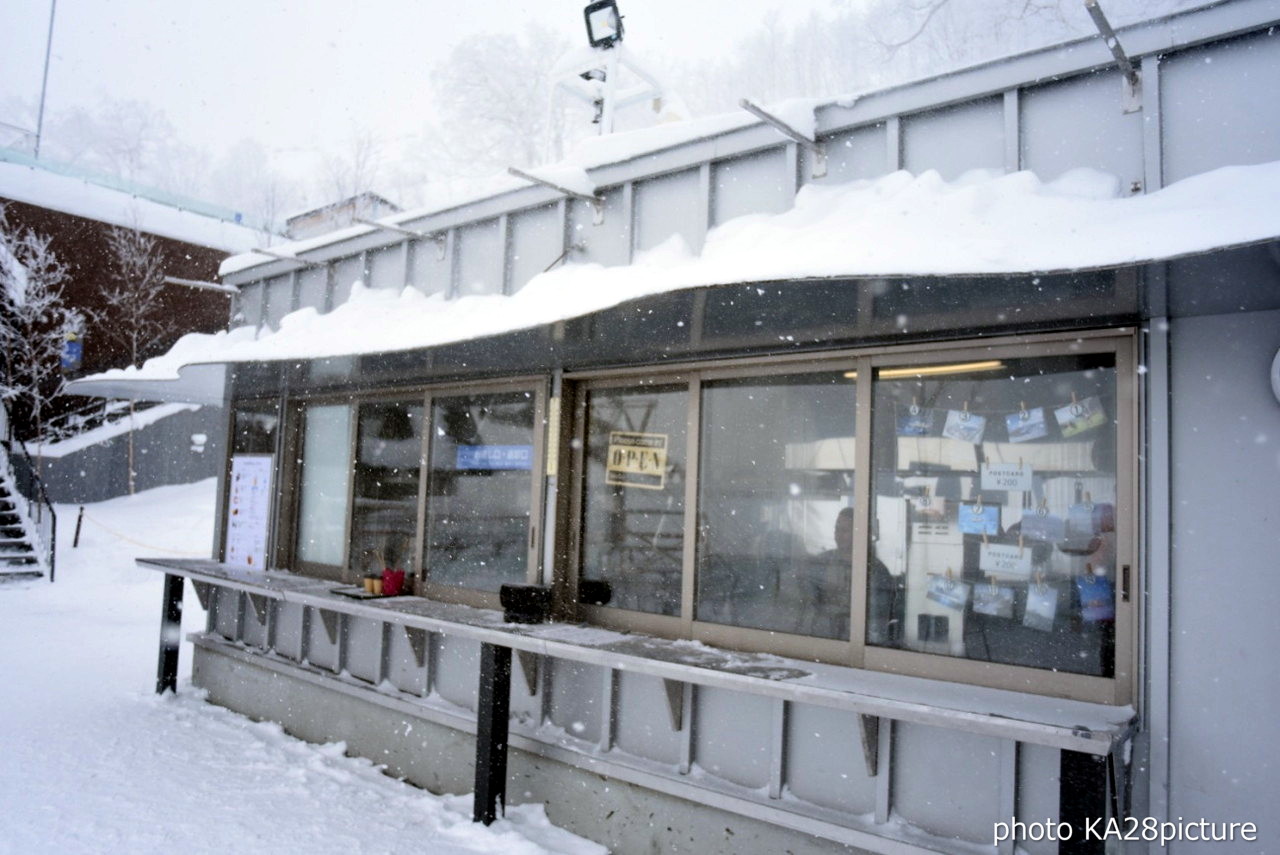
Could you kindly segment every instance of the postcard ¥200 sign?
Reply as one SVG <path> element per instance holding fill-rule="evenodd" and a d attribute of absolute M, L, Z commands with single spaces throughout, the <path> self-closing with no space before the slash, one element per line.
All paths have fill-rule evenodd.
<path fill-rule="evenodd" d="M 668 435 L 664 434 L 615 431 L 610 433 L 606 466 L 606 484 L 659 490 L 665 487 Z"/>

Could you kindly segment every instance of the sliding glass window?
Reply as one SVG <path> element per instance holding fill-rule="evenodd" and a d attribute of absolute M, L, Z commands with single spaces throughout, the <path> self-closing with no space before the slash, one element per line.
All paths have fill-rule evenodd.
<path fill-rule="evenodd" d="M 422 438 L 423 405 L 420 400 L 371 402 L 359 405 L 354 472 L 351 547 L 351 561 L 356 571 L 380 573 L 385 569 L 405 569 L 414 556 Z"/>
<path fill-rule="evenodd" d="M 534 500 L 536 394 L 531 390 L 462 395 L 434 395 L 431 400 L 430 467 L 426 506 L 424 570 L 428 584 L 495 592 L 505 583 L 526 583 L 530 572 L 530 531 Z"/>

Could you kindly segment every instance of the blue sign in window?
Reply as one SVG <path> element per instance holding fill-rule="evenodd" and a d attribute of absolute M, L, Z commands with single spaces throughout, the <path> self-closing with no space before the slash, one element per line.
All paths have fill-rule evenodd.
<path fill-rule="evenodd" d="M 455 467 L 459 470 L 532 470 L 532 445 L 462 445 L 457 447 Z"/>

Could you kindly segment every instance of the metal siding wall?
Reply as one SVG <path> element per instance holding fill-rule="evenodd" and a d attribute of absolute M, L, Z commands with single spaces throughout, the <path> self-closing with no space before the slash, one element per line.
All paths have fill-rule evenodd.
<path fill-rule="evenodd" d="M 450 285 L 450 262 L 447 253 L 441 253 L 441 244 L 432 240 L 416 240 L 412 242 L 409 281 L 412 287 L 421 292 L 428 295 L 447 292 Z"/>
<path fill-rule="evenodd" d="M 718 225 L 739 216 L 758 213 L 777 213 L 789 209 L 794 203 L 794 179 L 789 173 L 785 146 L 745 156 L 712 163 L 712 188 L 711 225 Z"/>
<path fill-rule="evenodd" d="M 332 304 L 334 308 L 346 302 L 350 297 L 353 283 L 364 280 L 364 272 L 362 264 L 362 256 L 358 255 L 339 260 L 333 264 L 334 280 L 334 290 Z"/>
<path fill-rule="evenodd" d="M 938 836 L 991 844 L 994 822 L 999 818 L 1000 748 L 998 739 L 898 721 L 894 728 L 892 802 L 895 813 L 911 824 Z"/>
<path fill-rule="evenodd" d="M 461 296 L 471 294 L 500 294 L 502 290 L 502 277 L 504 253 L 500 243 L 498 220 L 490 220 L 458 229 L 457 234 L 457 250 L 460 255 L 457 266 L 458 273 L 457 294 Z"/>
<path fill-rule="evenodd" d="M 433 687 L 442 698 L 472 711 L 476 708 L 478 684 L 480 643 L 467 639 L 436 635 L 437 643 L 434 664 L 436 670 L 433 679 Z"/>
<path fill-rule="evenodd" d="M 620 749 L 637 756 L 673 765 L 680 761 L 683 733 L 672 729 L 664 682 L 656 677 L 620 672 L 617 689 L 617 716 L 616 743 Z"/>
<path fill-rule="evenodd" d="M 574 738 L 599 743 L 603 716 L 601 693 L 604 676 L 602 668 L 561 660 L 554 660 L 550 717 L 552 722 Z"/>
<path fill-rule="evenodd" d="M 1172 479 L 1171 655 L 1170 816 L 1260 822 L 1273 816 L 1280 793 L 1280 741 L 1275 738 L 1275 712 L 1280 706 L 1280 681 L 1276 677 L 1275 652 L 1280 646 L 1280 588 L 1275 559 L 1280 553 L 1276 481 L 1280 471 L 1280 408 L 1268 383 L 1268 369 L 1280 343 L 1280 311 L 1175 319 L 1171 329 L 1171 417 Z M 1214 844 L 1214 851 L 1258 852 L 1260 843 Z M 1174 843 L 1172 853 L 1203 851 L 1199 844 Z M 1261 840 L 1271 834 L 1264 825 Z"/>
<path fill-rule="evenodd" d="M 266 284 L 266 296 L 265 323 L 275 329 L 279 328 L 281 319 L 292 310 L 293 287 L 292 274 L 271 278 Z"/>
<path fill-rule="evenodd" d="M 393 626 L 389 635 L 388 668 L 388 680 L 398 689 L 417 695 L 423 695 L 426 691 L 426 667 L 418 665 L 407 635 L 402 627 Z"/>
<path fill-rule="evenodd" d="M 265 621 L 259 621 L 256 611 L 250 604 L 246 602 L 245 607 L 242 632 L 242 641 L 248 646 L 260 649 L 267 649 L 267 625 Z"/>
<path fill-rule="evenodd" d="M 1140 112 L 1125 114 L 1122 110 L 1122 77 L 1116 72 L 1102 72 L 1023 90 L 1020 95 L 1021 122 L 1020 127 L 1022 169 L 1032 170 L 1043 180 L 1051 180 L 1071 169 L 1087 167 L 1112 173 L 1121 181 L 1121 194 L 1128 194 L 1132 183 L 1143 181 L 1142 137 L 1144 114 Z"/>
<path fill-rule="evenodd" d="M 1166 184 L 1223 166 L 1261 163 L 1280 159 L 1280 109 L 1277 105 L 1277 83 L 1280 79 L 1280 30 L 1210 45 L 1171 56 L 1161 64 L 1164 176 Z"/>
<path fill-rule="evenodd" d="M 513 214 L 510 219 L 510 270 L 509 287 L 511 294 L 516 292 L 555 261 L 564 251 L 564 230 L 559 205 L 550 205 Z"/>
<path fill-rule="evenodd" d="M 902 118 L 901 126 L 904 168 L 916 174 L 932 169 L 938 171 L 945 180 L 952 180 L 969 170 L 977 168 L 1004 169 L 1004 149 L 1003 103 L 1001 98 L 989 98 Z"/>
<path fill-rule="evenodd" d="M 803 704 L 790 704 L 787 725 L 786 784 L 791 793 L 801 800 L 855 814 L 870 814 L 875 808 L 875 779 L 868 776 L 861 746 L 858 717 L 851 713 Z"/>
<path fill-rule="evenodd" d="M 1027 822 L 1059 821 L 1059 781 L 1061 753 L 1058 749 L 1023 744 L 1019 749 L 1018 765 L 1017 818 Z M 1021 839 L 1017 845 L 1029 855 L 1053 855 L 1058 852 L 1057 842 Z M 1084 829 L 1074 830 L 1082 835 Z M 1000 821 L 1009 821 L 1007 816 Z"/>
<path fill-rule="evenodd" d="M 888 173 L 890 169 L 887 154 L 887 143 L 885 135 L 885 125 L 881 123 L 835 134 L 823 140 L 827 153 L 827 175 L 823 178 L 814 180 L 814 183 L 840 183 L 860 179 L 873 179 Z M 809 175 L 807 168 L 804 173 L 807 181 Z"/>
<path fill-rule="evenodd" d="M 398 291 L 404 287 L 405 278 L 404 261 L 404 244 L 395 244 L 370 252 L 369 258 L 369 287 L 376 289 L 392 289 Z"/>
<path fill-rule="evenodd" d="M 351 675 L 375 684 L 379 681 L 381 664 L 381 648 L 382 622 L 363 618 L 348 617 L 345 668 Z"/>
<path fill-rule="evenodd" d="M 769 698 L 707 687 L 699 687 L 695 695 L 696 701 L 694 758 L 697 764 L 708 773 L 752 789 L 766 787 L 769 781 L 772 738 L 772 702 Z"/>
<path fill-rule="evenodd" d="M 274 648 L 279 655 L 297 661 L 302 660 L 303 624 L 305 607 L 294 603 L 280 602 L 276 607 L 275 643 Z"/>
<path fill-rule="evenodd" d="M 632 214 L 628 205 L 629 194 L 621 186 L 605 190 L 601 194 L 604 199 L 604 219 L 600 225 L 595 225 L 591 205 L 578 200 L 571 200 L 569 204 L 569 243 L 585 245 L 585 250 L 573 253 L 571 258 L 576 261 L 597 263 L 607 266 L 627 265 L 631 258 Z"/>
<path fill-rule="evenodd" d="M 215 607 L 215 620 L 214 631 L 225 638 L 237 641 L 238 629 L 239 592 L 232 589 L 218 587 L 214 589 Z"/>
<path fill-rule="evenodd" d="M 649 250 L 662 243 L 675 234 L 679 234 L 694 253 L 700 250 L 705 236 L 705 223 L 700 221 L 705 209 L 699 197 L 699 169 L 690 169 L 635 183 L 635 246 L 637 251 Z"/>
<path fill-rule="evenodd" d="M 312 609 L 309 627 L 309 636 L 307 644 L 308 655 L 307 660 L 310 664 L 331 670 L 337 670 L 339 658 L 339 646 L 341 642 L 341 620 L 339 616 L 339 636 L 337 644 L 330 641 L 318 609 Z"/>
<path fill-rule="evenodd" d="M 237 313 L 240 319 L 236 325 L 251 326 L 259 326 L 262 322 L 264 287 L 264 282 L 256 282 L 241 287 L 239 296 L 237 300 Z"/>
<path fill-rule="evenodd" d="M 328 272 L 326 268 L 312 267 L 299 272 L 300 279 L 298 301 L 299 308 L 306 307 L 312 307 L 322 314 L 326 309 L 326 304 L 328 280 Z"/>

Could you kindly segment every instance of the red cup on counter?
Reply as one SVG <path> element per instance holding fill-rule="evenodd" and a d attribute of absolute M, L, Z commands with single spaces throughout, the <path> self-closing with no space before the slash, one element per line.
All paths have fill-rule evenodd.
<path fill-rule="evenodd" d="M 401 594 L 403 589 L 405 577 L 405 571 L 387 568 L 383 570 L 382 579 L 382 596 L 396 596 Z"/>

